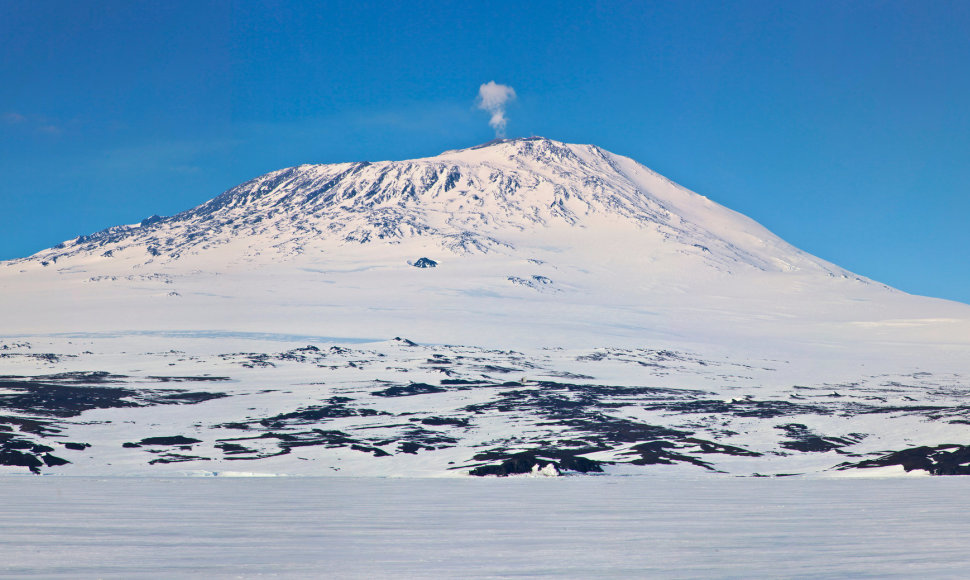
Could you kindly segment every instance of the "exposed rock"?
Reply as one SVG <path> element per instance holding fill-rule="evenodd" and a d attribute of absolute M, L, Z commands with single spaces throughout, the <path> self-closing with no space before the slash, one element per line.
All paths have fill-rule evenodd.
<path fill-rule="evenodd" d="M 933 447 L 922 446 L 906 449 L 890 453 L 876 459 L 868 460 L 856 463 L 845 463 L 838 465 L 839 469 L 884 467 L 895 465 L 900 465 L 908 472 L 916 470 L 923 470 L 932 475 L 970 475 L 970 446 L 955 444 L 944 444 Z"/>
<path fill-rule="evenodd" d="M 190 445 L 203 442 L 201 440 L 178 435 L 174 436 L 167 436 L 151 437 L 145 438 L 136 443 L 129 442 L 122 445 L 125 447 L 130 448 L 135 447 L 159 445 L 160 446 L 175 446 Z"/>

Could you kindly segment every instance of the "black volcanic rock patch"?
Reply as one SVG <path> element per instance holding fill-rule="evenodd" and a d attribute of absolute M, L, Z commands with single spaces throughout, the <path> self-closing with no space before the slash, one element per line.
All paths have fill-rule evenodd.
<path fill-rule="evenodd" d="M 470 470 L 468 474 L 476 476 L 505 476 L 530 473 L 536 470 L 541 470 L 552 464 L 557 475 L 565 471 L 570 471 L 580 473 L 597 473 L 603 471 L 601 462 L 577 455 L 575 451 L 554 449 L 535 449 L 512 453 L 496 450 L 476 454 L 473 459 L 477 461 L 499 461 L 496 463 L 481 465 Z"/>
<path fill-rule="evenodd" d="M 139 393 L 135 390 L 118 387 L 84 386 L 49 384 L 26 381 L 2 380 L 0 384 L 0 388 L 16 392 L 0 394 L 0 408 L 13 410 L 32 415 L 55 417 L 72 417 L 88 410 L 97 409 L 141 406 L 134 399 Z"/>
<path fill-rule="evenodd" d="M 211 460 L 207 457 L 184 455 L 185 454 L 169 453 L 165 453 L 147 462 L 151 465 L 184 462 L 188 461 Z"/>
<path fill-rule="evenodd" d="M 640 457 L 629 462 L 635 465 L 644 465 L 665 464 L 669 465 L 680 462 L 690 463 L 713 471 L 715 469 L 709 463 L 688 455 L 682 454 L 675 451 L 679 447 L 676 443 L 668 441 L 653 441 L 636 445 L 631 448 L 630 454 L 639 454 Z"/>
<path fill-rule="evenodd" d="M 413 454 L 417 454 L 417 452 L 423 448 L 420 444 L 414 442 L 408 441 L 404 441 L 399 443 L 399 449 L 401 453 Z"/>
<path fill-rule="evenodd" d="M 417 418 L 411 418 L 410 421 L 419 422 L 425 425 L 434 426 L 445 426 L 468 427 L 471 421 L 467 418 L 444 417 L 436 416 L 431 416 L 433 417 Z"/>
<path fill-rule="evenodd" d="M 401 386 L 393 386 L 377 391 L 371 392 L 371 395 L 382 397 L 400 397 L 436 393 L 445 392 L 447 389 L 437 386 L 424 383 L 410 383 L 412 384 Z"/>
<path fill-rule="evenodd" d="M 431 259 L 426 257 L 422 257 L 412 263 L 411 265 L 418 268 L 433 268 L 437 267 L 438 263 Z"/>
<path fill-rule="evenodd" d="M 226 455 L 256 453 L 256 450 L 239 444 L 226 442 L 216 443 L 215 447 L 222 450 Z"/>
<path fill-rule="evenodd" d="M 42 458 L 44 462 L 47 467 L 53 467 L 63 465 L 70 464 L 71 462 L 59 457 L 48 454 L 43 454 Z"/>
<path fill-rule="evenodd" d="M 343 405 L 325 405 L 323 406 L 313 406 L 302 408 L 296 411 L 281 414 L 258 420 L 261 425 L 272 428 L 280 428 L 288 425 L 309 424 L 316 424 L 328 419 L 355 416 L 359 415 L 360 413 Z"/>
<path fill-rule="evenodd" d="M 858 443 L 866 436 L 858 433 L 853 433 L 843 437 L 828 437 L 815 434 L 803 424 L 792 423 L 784 425 L 779 425 L 775 427 L 784 431 L 791 440 L 781 442 L 780 446 L 786 449 L 802 452 L 826 452 L 832 450 L 837 450 Z"/>
<path fill-rule="evenodd" d="M 572 471 L 582 473 L 602 472 L 601 462 L 580 456 L 572 455 L 563 455 L 560 459 L 558 467 L 560 471 Z"/>
<path fill-rule="evenodd" d="M 335 418 L 358 417 L 367 417 L 379 415 L 388 415 L 388 413 L 365 407 L 352 407 L 347 404 L 354 400 L 347 397 L 335 396 L 324 400 L 326 404 L 303 407 L 293 411 L 263 418 L 221 424 L 216 427 L 236 429 L 264 428 L 277 430 L 295 426 L 313 425 L 323 423 Z"/>
<path fill-rule="evenodd" d="M 7 409 L 30 415 L 63 418 L 76 416 L 88 410 L 147 406 L 159 404 L 192 404 L 229 396 L 225 393 L 209 392 L 193 392 L 177 389 L 138 389 L 130 387 L 101 386 L 108 382 L 117 382 L 124 377 L 102 373 L 68 373 L 61 375 L 50 375 L 36 378 L 22 377 L 0 377 L 0 389 L 14 392 L 0 394 L 0 409 Z"/>
<path fill-rule="evenodd" d="M 368 453 L 372 453 L 374 457 L 383 457 L 390 456 L 391 454 L 379 448 L 365 445 L 357 444 L 351 444 L 350 447 L 351 449 Z"/>
<path fill-rule="evenodd" d="M 538 458 L 533 454 L 528 452 L 523 452 L 514 455 L 496 465 L 485 465 L 474 468 L 469 471 L 469 474 L 475 476 L 498 476 L 503 477 L 511 475 L 531 473 L 536 469 L 545 469 L 549 464 L 556 465 L 551 461 Z M 556 473 L 559 473 L 557 468 Z"/>
<path fill-rule="evenodd" d="M 735 446 L 727 445 L 692 437 L 682 439 L 683 443 L 696 445 L 700 453 L 709 454 L 724 454 L 733 456 L 756 457 L 762 456 L 763 454 Z"/>
<path fill-rule="evenodd" d="M 43 460 L 35 454 L 23 452 L 18 450 L 8 449 L 0 449 L 0 465 L 27 467 L 31 472 L 40 474 L 40 467 L 44 465 Z"/>
<path fill-rule="evenodd" d="M 54 449 L 50 447 L 27 439 L 8 432 L 0 432 L 0 465 L 28 468 L 32 473 L 40 473 L 40 468 L 44 466 L 52 467 L 66 464 L 71 462 L 50 454 Z"/>
<path fill-rule="evenodd" d="M 203 441 L 197 439 L 187 437 L 180 435 L 174 436 L 162 436 L 145 438 L 135 443 L 126 443 L 122 445 L 129 448 L 147 446 L 189 446 Z"/>
<path fill-rule="evenodd" d="M 85 449 L 92 446 L 88 443 L 66 442 L 61 443 L 66 449 L 83 451 Z"/>
<path fill-rule="evenodd" d="M 632 443 L 662 439 L 682 439 L 690 436 L 693 432 L 638 422 L 630 419 L 618 418 L 594 412 L 579 417 L 565 418 L 558 418 L 557 423 L 573 428 L 568 432 L 575 436 L 582 435 L 585 440 L 606 447 L 620 443 Z"/>
<path fill-rule="evenodd" d="M 49 419 L 28 418 L 11 416 L 0 416 L 0 431 L 13 431 L 14 427 L 22 433 L 31 433 L 43 437 L 54 436 L 58 434 L 62 431 L 55 422 Z"/>
<path fill-rule="evenodd" d="M 932 475 L 970 475 L 970 446 L 955 444 L 944 444 L 933 447 L 922 446 L 906 449 L 886 454 L 881 457 L 856 463 L 841 463 L 837 468 L 842 470 L 853 468 L 871 468 L 898 465 L 903 467 L 905 471 L 923 470 Z"/>

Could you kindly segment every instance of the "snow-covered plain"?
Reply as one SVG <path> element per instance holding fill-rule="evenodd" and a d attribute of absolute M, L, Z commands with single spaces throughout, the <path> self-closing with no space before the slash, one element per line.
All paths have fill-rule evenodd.
<path fill-rule="evenodd" d="M 842 477 L 857 463 L 916 446 L 961 443 L 967 440 L 967 376 L 940 357 L 914 369 L 906 363 L 833 355 L 821 366 L 811 359 L 741 358 L 721 353 L 625 348 L 502 350 L 463 346 L 419 345 L 403 339 L 347 344 L 330 342 L 292 343 L 293 338 L 173 335 L 71 336 L 0 342 L 0 401 L 11 415 L 2 417 L 9 448 L 36 457 L 34 471 L 66 475 L 215 475 L 240 472 L 267 475 L 460 476 L 484 465 L 495 465 L 520 452 L 536 453 L 559 464 L 569 456 L 594 461 L 607 473 L 628 474 L 658 471 L 688 474 L 706 471 L 745 475 L 808 474 Z M 0 467 L 9 474 L 27 471 L 25 463 Z"/>
<path fill-rule="evenodd" d="M 647 476 L 538 479 L 220 478 L 0 478 L 0 497 L 6 498 L 0 516 L 0 576 L 42 578 L 376 578 L 489 578 L 530 577 L 591 578 L 964 578 L 970 523 L 961 511 L 969 486 L 964 478 L 868 479 L 864 481 L 803 479 L 668 478 Z"/>

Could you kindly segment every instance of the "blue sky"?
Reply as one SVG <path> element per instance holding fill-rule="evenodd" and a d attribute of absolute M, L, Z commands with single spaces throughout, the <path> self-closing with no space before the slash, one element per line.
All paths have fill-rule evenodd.
<path fill-rule="evenodd" d="M 488 115 L 473 107 L 478 86 L 492 80 L 514 87 L 519 99 L 507 111 L 509 137 L 539 135 L 569 142 L 592 143 L 633 158 L 676 181 L 757 220 L 794 245 L 851 270 L 913 293 L 970 301 L 970 2 L 885 2 L 365 2 L 60 2 L 0 0 L 0 259 L 20 257 L 78 235 L 192 207 L 245 180 L 274 169 L 304 163 L 414 158 L 490 140 Z"/>

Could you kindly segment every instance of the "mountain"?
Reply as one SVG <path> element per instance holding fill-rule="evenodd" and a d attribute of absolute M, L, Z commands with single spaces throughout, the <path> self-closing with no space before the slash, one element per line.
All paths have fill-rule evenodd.
<path fill-rule="evenodd" d="M 412 161 L 298 166 L 264 175 L 231 189 L 211 201 L 171 217 L 152 216 L 135 225 L 118 226 L 66 242 L 25 259 L 5 263 L 0 272 L 11 291 L 44 292 L 43 288 L 70 288 L 70 302 L 51 296 L 42 312 L 17 310 L 7 319 L 12 331 L 123 330 L 135 327 L 171 330 L 238 330 L 318 335 L 324 320 L 331 336 L 374 338 L 417 333 L 421 340 L 492 344 L 492 337 L 506 343 L 510 330 L 523 339 L 546 326 L 568 344 L 599 343 L 605 335 L 630 345 L 650 335 L 692 341 L 709 336 L 715 344 L 739 333 L 738 316 L 752 325 L 756 338 L 775 330 L 762 322 L 787 321 L 784 336 L 815 334 L 819 322 L 883 323 L 890 309 L 894 318 L 934 319 L 959 306 L 913 299 L 798 250 L 749 219 L 673 183 L 636 162 L 594 147 L 533 138 L 505 140 Z M 440 265 L 433 271 L 417 271 L 410 266 L 424 257 Z M 457 329 L 454 318 L 473 318 Z"/>
<path fill-rule="evenodd" d="M 902 293 L 792 247 L 757 223 L 674 183 L 630 159 L 591 146 L 531 138 L 500 140 L 423 159 L 296 166 L 260 176 L 180 214 L 110 228 L 1 265 L 0 344 L 0 466 L 79 473 L 225 472 L 244 462 L 252 472 L 381 474 L 504 473 L 512 471 L 619 471 L 652 464 L 737 473 L 815 472 L 874 467 L 959 472 L 970 422 L 961 403 L 970 367 L 970 306 Z"/>
<path fill-rule="evenodd" d="M 205 204 L 171 217 L 152 216 L 133 226 L 119 226 L 66 242 L 31 259 L 56 263 L 67 258 L 98 256 L 164 263 L 202 254 L 216 246 L 233 245 L 246 257 L 270 253 L 274 259 L 291 257 L 319 246 L 319 242 L 344 244 L 380 242 L 394 243 L 417 238 L 427 239 L 453 254 L 486 253 L 501 248 L 514 249 L 510 234 L 560 227 L 581 228 L 632 227 L 638 229 L 637 252 L 681 253 L 723 270 L 752 268 L 767 271 L 813 270 L 843 276 L 847 273 L 788 245 L 751 220 L 674 184 L 631 160 L 592 146 L 570 145 L 540 138 L 495 141 L 481 146 L 413 161 L 299 166 L 270 173 L 235 187 Z"/>

